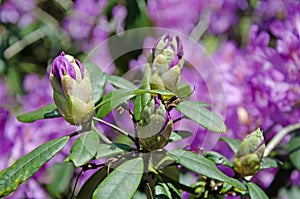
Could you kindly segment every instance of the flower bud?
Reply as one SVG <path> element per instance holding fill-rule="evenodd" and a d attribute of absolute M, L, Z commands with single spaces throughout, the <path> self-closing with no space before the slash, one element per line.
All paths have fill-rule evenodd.
<path fill-rule="evenodd" d="M 88 72 L 78 60 L 73 57 L 62 52 L 60 55 L 55 58 L 52 64 L 52 69 L 50 75 L 50 79 L 53 90 L 53 97 L 56 105 L 60 113 L 69 123 L 77 125 L 83 125 L 89 122 L 93 114 L 94 105 L 92 99 L 92 88 Z"/>
<path fill-rule="evenodd" d="M 154 89 L 169 90 L 172 92 L 176 92 L 179 83 L 184 60 L 183 59 L 183 50 L 181 42 L 179 37 L 173 37 L 168 34 L 164 34 L 157 42 L 152 50 L 152 57 L 153 61 L 152 66 L 152 73 L 150 81 L 151 88 Z"/>
<path fill-rule="evenodd" d="M 161 101 L 156 97 L 151 99 L 147 105 L 146 105 L 141 113 L 141 119 L 137 127 L 137 131 L 139 140 L 142 148 L 149 151 L 152 151 L 163 148 L 167 143 L 169 139 L 172 129 L 173 122 Z"/>
<path fill-rule="evenodd" d="M 264 140 L 262 131 L 258 128 L 244 139 L 241 144 L 234 160 L 234 170 L 242 176 L 242 177 L 249 176 L 253 175 L 258 172 L 261 163 L 265 148 Z"/>

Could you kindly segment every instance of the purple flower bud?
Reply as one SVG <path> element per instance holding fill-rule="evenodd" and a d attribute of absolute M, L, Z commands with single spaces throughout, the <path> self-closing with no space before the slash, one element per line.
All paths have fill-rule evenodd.
<path fill-rule="evenodd" d="M 80 77 L 77 77 L 77 72 L 75 71 L 79 71 L 81 75 L 82 76 L 79 78 L 83 79 L 84 77 L 84 69 L 81 63 L 76 59 L 69 55 L 65 55 L 64 51 L 63 53 L 62 51 L 61 54 L 57 57 L 54 60 L 52 64 L 52 73 L 61 83 L 61 80 L 64 75 L 68 75 L 74 79 L 74 80 Z"/>
<path fill-rule="evenodd" d="M 169 67 L 172 67 L 178 64 L 180 59 L 183 57 L 183 49 L 182 44 L 178 36 L 174 37 L 169 34 L 166 34 L 161 37 L 161 38 L 157 40 L 153 48 L 152 49 L 153 56 L 153 60 L 160 54 L 164 54 L 165 56 L 165 52 L 164 51 L 166 50 L 171 52 L 173 57 L 171 57 L 171 59 L 169 63 Z"/>
<path fill-rule="evenodd" d="M 92 99 L 92 88 L 88 71 L 84 69 L 83 65 L 76 59 L 70 55 L 66 55 L 63 51 L 59 56 L 55 58 L 52 65 L 52 69 L 50 75 L 50 80 L 52 85 L 53 91 L 53 97 L 56 105 L 59 111 L 66 121 L 72 124 L 79 125 L 83 125 L 88 124 L 93 114 L 94 105 Z"/>

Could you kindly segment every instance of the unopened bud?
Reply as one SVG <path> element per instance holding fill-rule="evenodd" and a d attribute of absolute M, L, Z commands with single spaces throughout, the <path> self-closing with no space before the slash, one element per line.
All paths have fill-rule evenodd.
<path fill-rule="evenodd" d="M 161 101 L 156 97 L 155 97 L 146 105 L 141 113 L 141 119 L 137 126 L 137 130 L 140 143 L 142 148 L 149 151 L 152 151 L 163 148 L 167 143 L 169 139 L 172 129 L 173 122 Z"/>
<path fill-rule="evenodd" d="M 150 84 L 152 89 L 156 89 L 169 90 L 173 92 L 176 92 L 179 83 L 184 60 L 183 59 L 183 51 L 182 44 L 179 37 L 173 37 L 168 34 L 164 34 L 157 42 L 152 50 L 152 57 L 153 61 L 152 68 L 152 75 L 150 80 Z"/>
<path fill-rule="evenodd" d="M 94 106 L 92 99 L 92 88 L 88 72 L 79 61 L 72 56 L 66 55 L 63 51 L 60 55 L 55 58 L 52 64 L 52 69 L 50 75 L 50 79 L 53 90 L 53 97 L 56 105 L 60 113 L 69 123 L 77 125 L 82 125 L 88 123 L 92 117 Z"/>
<path fill-rule="evenodd" d="M 244 139 L 241 144 L 234 160 L 234 169 L 241 177 L 249 176 L 253 175 L 258 172 L 261 163 L 265 148 L 264 139 L 262 131 L 258 128 Z"/>

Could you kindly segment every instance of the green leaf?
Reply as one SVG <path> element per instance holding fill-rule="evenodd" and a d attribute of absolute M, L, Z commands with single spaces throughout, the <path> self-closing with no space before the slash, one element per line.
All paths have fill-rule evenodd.
<path fill-rule="evenodd" d="M 47 177 L 52 181 L 48 183 L 50 184 L 46 184 L 46 188 L 49 193 L 56 198 L 62 198 L 63 194 L 67 191 L 67 189 L 69 186 L 73 175 L 74 167 L 72 163 L 55 163 L 54 165 L 49 168 L 49 170 L 47 170 Z"/>
<path fill-rule="evenodd" d="M 99 137 L 97 133 L 94 131 L 92 130 L 83 134 L 75 141 L 70 150 L 69 160 L 70 160 L 74 163 L 75 167 L 79 167 L 89 162 L 94 157 L 95 157 L 97 151 L 97 147 L 99 144 Z"/>
<path fill-rule="evenodd" d="M 55 104 L 49 104 L 39 109 L 28 113 L 22 114 L 17 116 L 18 121 L 26 123 L 31 123 L 37 120 L 46 119 L 48 118 L 61 117 L 61 116 L 58 112 L 56 108 Z"/>
<path fill-rule="evenodd" d="M 261 188 L 254 183 L 250 182 L 248 182 L 247 185 L 249 191 L 250 197 L 250 198 L 255 199 L 257 198 L 262 199 L 268 199 L 268 197 Z"/>
<path fill-rule="evenodd" d="M 225 141 L 235 154 L 236 154 L 240 146 L 242 141 L 237 139 L 228 138 L 224 137 L 220 138 L 221 141 Z"/>
<path fill-rule="evenodd" d="M 151 95 L 148 93 L 144 93 L 142 94 L 138 94 L 135 100 L 134 105 L 134 117 L 136 121 L 138 121 L 140 120 L 140 116 L 141 112 L 143 109 L 147 104 L 150 100 L 151 99 Z M 147 65 L 145 70 L 144 77 L 142 83 L 140 87 L 140 89 L 150 89 L 150 83 L 149 83 L 151 75 L 151 69 L 149 65 Z"/>
<path fill-rule="evenodd" d="M 102 118 L 106 116 L 107 114 L 120 105 L 126 101 L 130 99 L 135 96 L 132 90 L 124 89 L 117 89 L 109 93 L 104 96 L 102 102 L 96 107 L 100 107 L 99 108 L 97 112 L 97 117 L 101 119 Z"/>
<path fill-rule="evenodd" d="M 214 179 L 224 182 L 225 182 L 241 190 L 246 190 L 245 186 L 242 183 L 235 179 L 229 177 L 224 174 L 219 170 L 217 168 L 215 164 L 210 160 L 198 154 L 189 151 L 179 150 L 171 150 L 173 151 L 169 151 L 169 153 L 174 160 L 179 163 L 183 166 L 197 173 L 208 177 Z"/>
<path fill-rule="evenodd" d="M 4 196 L 8 195 L 18 188 L 20 183 L 24 182 L 37 172 L 40 168 L 56 154 L 68 143 L 69 137 L 62 137 L 55 139 L 41 145 L 32 151 L 16 161 L 14 164 L 0 172 L 0 196 Z"/>
<path fill-rule="evenodd" d="M 106 82 L 107 77 L 106 73 L 102 72 L 98 66 L 95 64 L 90 62 L 88 63 L 84 63 L 85 69 L 86 67 L 89 73 L 92 87 L 93 93 L 93 102 L 96 103 L 103 95 Z"/>
<path fill-rule="evenodd" d="M 192 91 L 191 88 L 189 84 L 180 84 L 178 87 L 177 91 L 176 92 L 176 96 L 185 97 L 191 95 Z"/>
<path fill-rule="evenodd" d="M 149 93 L 155 95 L 159 95 L 168 96 L 170 98 L 174 96 L 175 96 L 177 95 L 171 92 L 172 91 L 164 90 L 159 90 L 153 89 L 155 90 L 141 89 L 137 89 L 139 90 L 135 90 L 134 93 L 134 94 L 138 95 L 139 94 Z"/>
<path fill-rule="evenodd" d="M 161 182 L 156 185 L 155 187 L 155 191 L 156 197 L 154 198 L 161 199 L 180 199 L 182 198 L 180 193 L 174 186 L 174 185 L 168 182 L 168 183 Z"/>
<path fill-rule="evenodd" d="M 281 165 L 283 164 L 277 160 L 275 160 L 271 158 L 267 157 L 263 157 L 262 161 L 261 162 L 259 170 L 260 168 L 260 170 L 272 168 L 276 168 L 280 166 Z"/>
<path fill-rule="evenodd" d="M 205 158 L 206 158 L 212 161 L 216 164 L 219 164 L 224 165 L 230 167 L 234 166 L 232 164 L 226 157 L 219 153 L 212 151 L 208 151 L 210 152 L 206 152 L 203 154 Z"/>
<path fill-rule="evenodd" d="M 169 142 L 176 142 L 189 137 L 193 135 L 194 134 L 188 131 L 180 130 L 174 130 L 173 132 L 172 130 L 169 140 Z"/>
<path fill-rule="evenodd" d="M 102 144 L 98 145 L 97 149 L 96 158 L 96 159 L 105 158 L 113 157 L 114 156 L 124 154 L 128 151 L 132 151 L 132 147 L 128 146 L 128 145 L 116 143 L 112 143 L 114 144 Z"/>
<path fill-rule="evenodd" d="M 144 169 L 143 160 L 141 157 L 127 161 L 119 166 L 110 174 L 102 181 L 93 194 L 93 199 L 109 199 L 113 198 L 124 199 L 130 199 L 133 195 L 137 189 L 141 181 Z"/>
<path fill-rule="evenodd" d="M 206 104 L 201 102 L 197 102 L 183 101 L 176 106 L 176 109 L 185 115 L 185 116 L 199 124 L 205 128 L 211 131 L 216 132 L 225 132 L 226 130 L 226 126 L 221 118 L 212 112 L 205 108 Z"/>
<path fill-rule="evenodd" d="M 107 169 L 109 169 L 105 166 L 103 167 L 92 175 L 84 184 L 80 190 L 76 197 L 78 199 L 83 199 L 92 198 L 92 195 L 95 190 L 100 183 L 104 180 L 107 175 Z"/>
<path fill-rule="evenodd" d="M 107 81 L 114 86 L 118 88 L 125 89 L 133 90 L 137 89 L 137 86 L 131 82 L 121 77 L 112 75 L 108 75 L 107 77 Z"/>
<path fill-rule="evenodd" d="M 300 170 L 300 133 L 294 133 L 291 138 L 288 146 L 289 154 L 290 159 L 293 165 L 299 170 Z"/>

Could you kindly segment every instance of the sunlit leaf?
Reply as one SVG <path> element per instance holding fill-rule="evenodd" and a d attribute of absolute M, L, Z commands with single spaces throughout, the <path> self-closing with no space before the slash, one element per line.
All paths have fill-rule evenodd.
<path fill-rule="evenodd" d="M 98 145 L 97 149 L 96 158 L 96 159 L 105 158 L 113 157 L 114 156 L 124 154 L 128 151 L 130 151 L 133 149 L 129 146 L 124 144 L 118 144 L 112 143 L 114 144 L 102 144 Z"/>
<path fill-rule="evenodd" d="M 134 117 L 136 121 L 139 121 L 140 119 L 140 115 L 142 110 L 147 104 L 150 101 L 151 97 L 150 93 L 142 93 L 137 95 L 134 104 Z M 140 89 L 145 89 L 149 90 L 150 88 L 150 82 L 149 84 L 151 74 L 151 70 L 149 65 L 148 64 L 145 70 L 144 77 L 142 83 L 140 87 Z"/>
<path fill-rule="evenodd" d="M 52 140 L 41 145 L 26 155 L 16 161 L 14 164 L 0 172 L 0 196 L 4 196 L 8 195 L 14 191 L 20 184 L 28 179 L 33 175 L 48 161 L 64 147 L 68 141 L 70 137 L 62 137 Z"/>
<path fill-rule="evenodd" d="M 211 131 L 216 132 L 225 132 L 226 130 L 226 126 L 221 118 L 206 108 L 206 104 L 201 102 L 197 102 L 183 101 L 176 106 L 176 109 L 185 115 L 185 116 L 199 124 L 205 128 Z"/>
<path fill-rule="evenodd" d="M 99 108 L 96 115 L 98 118 L 102 118 L 104 117 L 110 112 L 114 109 L 116 108 L 123 103 L 135 96 L 132 90 L 124 89 L 117 89 L 109 93 L 104 96 L 102 101 L 98 106 Z"/>
<path fill-rule="evenodd" d="M 214 179 L 224 182 L 225 182 L 241 190 L 245 190 L 246 189 L 244 185 L 242 183 L 235 179 L 229 177 L 224 174 L 219 170 L 217 168 L 213 161 L 210 160 L 206 158 L 201 155 L 188 151 L 180 150 L 171 150 L 173 151 L 169 151 L 170 156 L 177 162 L 188 169 L 197 173 L 208 177 Z"/>
<path fill-rule="evenodd" d="M 208 159 L 214 162 L 215 164 L 219 164 L 224 165 L 230 167 L 234 166 L 232 164 L 226 157 L 219 153 L 214 151 L 208 151 L 210 152 L 206 152 L 202 155 Z"/>
<path fill-rule="evenodd" d="M 250 197 L 250 198 L 257 199 L 255 198 L 259 199 L 257 198 L 262 199 L 268 199 L 268 197 L 261 188 L 254 183 L 251 182 L 247 182 L 247 186 L 249 191 Z"/>
<path fill-rule="evenodd" d="M 221 141 L 225 141 L 235 154 L 236 154 L 240 146 L 242 141 L 237 139 L 222 137 L 220 139 Z"/>
<path fill-rule="evenodd" d="M 97 133 L 95 131 L 91 130 L 91 131 L 85 133 L 81 135 L 77 139 L 72 146 L 70 152 L 69 158 L 74 164 L 77 167 L 81 166 L 89 162 L 95 156 L 97 151 L 97 147 L 99 144 L 99 137 Z"/>
<path fill-rule="evenodd" d="M 188 131 L 178 130 L 174 130 L 173 132 L 172 130 L 169 140 L 169 142 L 176 142 L 189 137 L 193 135 L 194 134 Z"/>
<path fill-rule="evenodd" d="M 267 157 L 263 157 L 263 158 L 260 165 L 260 170 L 272 168 L 276 168 L 280 166 L 281 165 L 283 164 L 278 160 L 275 160 L 271 158 Z"/>
<path fill-rule="evenodd" d="M 84 65 L 87 69 L 89 73 L 91 81 L 93 93 L 93 102 L 96 103 L 103 95 L 104 90 L 106 82 L 107 77 L 106 73 L 102 72 L 98 66 L 95 64 L 90 62 L 88 63 L 84 63 Z"/>
<path fill-rule="evenodd" d="M 108 75 L 107 77 L 107 81 L 114 86 L 118 88 L 124 89 L 128 89 L 133 90 L 137 89 L 136 85 L 129 81 L 121 77 L 112 75 Z"/>
<path fill-rule="evenodd" d="M 37 110 L 23 114 L 17 116 L 17 118 L 20 122 L 29 123 L 33 122 L 37 120 L 46 119 L 50 118 L 61 117 L 61 116 L 57 110 L 55 104 L 49 104 Z"/>
<path fill-rule="evenodd" d="M 137 189 L 141 181 L 143 173 L 144 167 L 143 163 L 143 159 L 139 157 L 139 158 L 132 159 L 125 162 L 119 166 L 102 181 L 93 194 L 93 199 L 109 199 L 113 198 L 124 199 L 130 199 L 133 195 Z"/>

